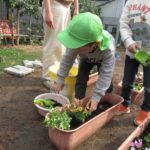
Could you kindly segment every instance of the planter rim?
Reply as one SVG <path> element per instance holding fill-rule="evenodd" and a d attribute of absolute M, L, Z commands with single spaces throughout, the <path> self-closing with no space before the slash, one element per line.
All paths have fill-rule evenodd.
<path fill-rule="evenodd" d="M 98 72 L 97 72 L 90 74 L 89 77 L 92 77 L 98 75 Z"/>
<path fill-rule="evenodd" d="M 122 100 L 117 104 L 111 107 L 99 114 L 94 117 L 81 125 L 78 127 L 74 129 L 70 130 L 65 130 L 58 128 L 52 129 L 51 127 L 47 127 L 53 130 L 57 130 L 61 131 L 65 132 L 64 131 L 69 133 L 72 132 L 76 132 L 74 131 L 81 129 L 79 128 L 83 128 L 86 124 L 89 124 L 89 122 L 93 122 L 94 119 L 95 121 L 98 117 L 103 115 L 104 113 L 105 115 L 105 112 L 109 111 L 115 107 L 119 105 L 123 102 L 123 97 Z M 46 118 L 48 114 L 48 112 L 45 117 Z"/>

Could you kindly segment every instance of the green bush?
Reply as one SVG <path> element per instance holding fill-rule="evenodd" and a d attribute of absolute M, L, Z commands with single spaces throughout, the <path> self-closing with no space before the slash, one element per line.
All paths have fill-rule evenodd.
<path fill-rule="evenodd" d="M 80 0 L 79 3 L 79 8 L 80 8 L 79 12 L 82 13 L 86 12 L 90 12 L 99 16 L 100 16 L 101 10 L 101 8 L 97 6 L 96 5 L 96 1 L 94 0 L 90 1 L 92 0 Z M 71 9 L 72 14 L 71 12 L 72 15 L 73 13 L 74 8 L 72 7 L 74 7 L 72 4 Z"/>

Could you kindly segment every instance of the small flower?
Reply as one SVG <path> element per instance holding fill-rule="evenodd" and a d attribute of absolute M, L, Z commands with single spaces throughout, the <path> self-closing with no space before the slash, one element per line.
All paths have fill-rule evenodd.
<path fill-rule="evenodd" d="M 137 78 L 137 81 L 140 82 L 143 80 L 141 78 Z"/>
<path fill-rule="evenodd" d="M 137 148 L 141 148 L 143 143 L 142 144 L 142 139 L 137 139 L 139 140 L 135 140 L 134 144 L 135 142 L 135 147 Z"/>

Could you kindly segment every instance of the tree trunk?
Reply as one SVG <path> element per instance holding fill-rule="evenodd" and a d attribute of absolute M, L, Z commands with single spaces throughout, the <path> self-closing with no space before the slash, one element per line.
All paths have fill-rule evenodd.
<path fill-rule="evenodd" d="M 12 46 L 14 46 L 14 34 L 13 21 L 14 17 L 13 12 L 14 12 L 12 8 L 11 10 L 12 22 L 11 21 L 12 25 L 11 23 L 12 29 L 11 27 L 12 33 Z"/>
<path fill-rule="evenodd" d="M 6 6 L 7 18 L 9 21 L 9 0 L 6 0 L 5 2 Z"/>
<path fill-rule="evenodd" d="M 32 24 L 31 20 L 31 16 L 30 14 L 29 25 L 29 29 L 30 27 L 29 33 L 29 37 L 30 43 L 31 45 L 31 39 L 32 41 L 31 36 L 31 32 Z"/>
<path fill-rule="evenodd" d="M 20 37 L 19 38 L 20 32 L 20 11 L 18 7 L 17 12 L 17 36 L 18 34 L 17 39 L 16 43 L 17 41 L 17 45 L 19 45 Z"/>

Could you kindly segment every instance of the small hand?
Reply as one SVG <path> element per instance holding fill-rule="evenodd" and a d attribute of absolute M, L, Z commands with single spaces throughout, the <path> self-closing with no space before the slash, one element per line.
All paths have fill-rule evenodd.
<path fill-rule="evenodd" d="M 51 28 L 54 29 L 54 24 L 53 15 L 51 14 L 46 14 L 45 19 L 46 24 Z"/>
<path fill-rule="evenodd" d="M 63 89 L 64 85 L 63 83 L 54 83 L 53 88 L 54 88 L 54 92 L 57 93 L 58 93 Z"/>
<path fill-rule="evenodd" d="M 78 13 L 79 15 L 79 10 L 77 9 L 75 9 L 73 13 L 73 16 L 77 15 Z"/>
<path fill-rule="evenodd" d="M 85 105 L 90 107 L 90 111 L 95 111 L 97 109 L 98 103 L 97 101 L 90 99 L 90 101 L 86 104 L 88 105 Z"/>
<path fill-rule="evenodd" d="M 133 43 L 135 44 L 131 44 L 127 49 L 132 53 L 136 53 L 136 49 L 140 47 L 139 46 L 138 43 Z"/>
<path fill-rule="evenodd" d="M 76 98 L 74 98 L 74 102 L 77 103 L 79 103 L 80 100 Z"/>

